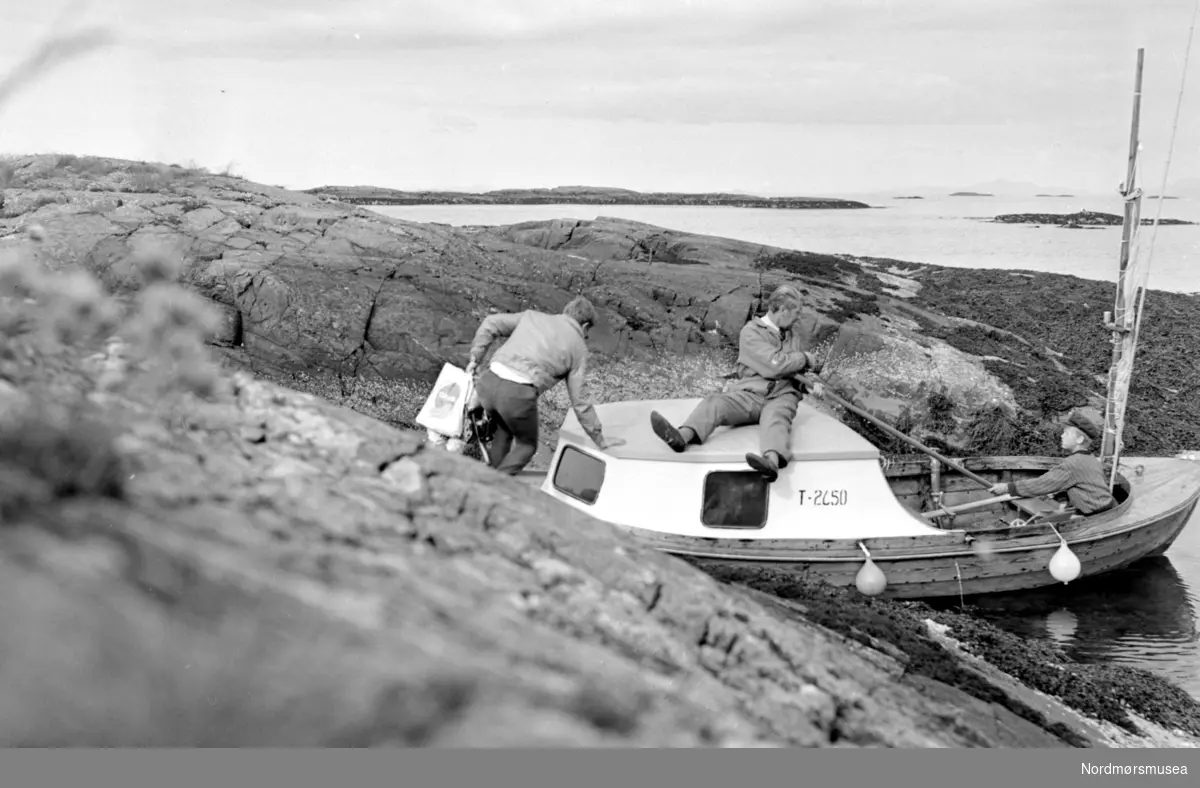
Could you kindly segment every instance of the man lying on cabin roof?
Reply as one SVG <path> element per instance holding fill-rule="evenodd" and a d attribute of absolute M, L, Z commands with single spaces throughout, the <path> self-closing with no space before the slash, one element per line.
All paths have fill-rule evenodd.
<path fill-rule="evenodd" d="M 1015 497 L 1033 497 L 1065 494 L 1071 506 L 1084 515 L 1095 515 L 1116 505 L 1099 459 L 1091 453 L 1091 444 L 1101 438 L 1101 430 L 1077 409 L 1072 412 L 1062 433 L 1061 444 L 1068 457 L 1040 476 L 1031 479 L 991 485 L 990 492 L 995 495 L 1009 494 Z"/>

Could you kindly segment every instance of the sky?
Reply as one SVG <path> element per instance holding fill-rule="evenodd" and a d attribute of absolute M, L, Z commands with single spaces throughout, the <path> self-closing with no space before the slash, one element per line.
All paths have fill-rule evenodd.
<path fill-rule="evenodd" d="M 1146 47 L 1142 124 L 1143 187 L 1156 194 L 1162 176 L 1196 0 L 644 0 L 109 0 L 33 3 L 2 0 L 6 45 L 0 49 L 0 79 L 50 35 L 100 28 L 112 42 L 47 71 L 0 104 L 0 154 L 58 152 L 199 165 L 290 188 L 343 185 L 459 190 L 586 185 L 674 191 L 738 191 L 768 195 L 820 196 L 974 186 L 999 179 L 1082 193 L 1111 193 L 1125 176 L 1137 47 Z M 1200 41 L 1195 41 L 1170 179 L 1200 178 Z"/>

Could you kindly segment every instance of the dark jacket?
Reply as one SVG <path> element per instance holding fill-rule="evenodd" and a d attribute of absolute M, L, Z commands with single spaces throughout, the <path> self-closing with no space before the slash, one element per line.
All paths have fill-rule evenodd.
<path fill-rule="evenodd" d="M 1111 494 L 1099 459 L 1087 452 L 1078 451 L 1071 454 L 1056 466 L 1036 478 L 1008 483 L 1009 494 L 1019 497 L 1033 497 L 1051 495 L 1065 492 L 1069 501 L 1080 513 L 1088 515 L 1111 507 L 1116 502 Z"/>

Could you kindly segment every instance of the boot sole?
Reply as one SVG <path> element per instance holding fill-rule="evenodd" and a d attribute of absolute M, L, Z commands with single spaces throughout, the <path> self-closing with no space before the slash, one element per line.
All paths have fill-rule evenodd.
<path fill-rule="evenodd" d="M 754 454 L 747 454 L 746 461 L 749 466 L 765 478 L 769 482 L 773 482 L 777 480 L 778 476 L 778 470 L 766 459 Z"/>
<path fill-rule="evenodd" d="M 656 411 L 651 412 L 651 424 L 653 432 L 676 453 L 680 453 L 685 450 L 686 444 L 680 432 L 673 426 L 660 414 Z"/>

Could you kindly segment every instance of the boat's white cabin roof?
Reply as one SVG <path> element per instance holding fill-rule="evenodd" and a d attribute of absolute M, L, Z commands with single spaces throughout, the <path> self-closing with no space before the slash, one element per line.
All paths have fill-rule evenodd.
<path fill-rule="evenodd" d="M 653 433 L 650 422 L 650 412 L 656 410 L 678 428 L 700 402 L 700 398 L 630 401 L 599 404 L 596 408 L 605 436 L 624 439 L 624 445 L 606 450 L 607 455 L 619 459 L 706 463 L 744 463 L 746 453 L 761 451 L 758 424 L 735 428 L 719 427 L 703 445 L 690 445 L 685 452 L 675 453 Z M 791 439 L 793 462 L 821 460 L 879 459 L 878 449 L 842 422 L 802 401 L 799 405 L 793 424 Z M 595 446 L 583 431 L 573 410 L 569 410 L 560 430 L 560 439 L 588 447 Z"/>

